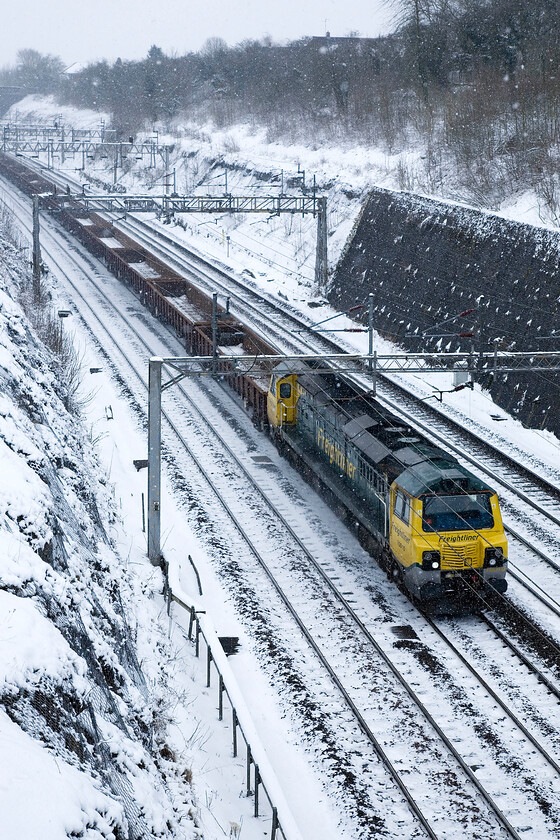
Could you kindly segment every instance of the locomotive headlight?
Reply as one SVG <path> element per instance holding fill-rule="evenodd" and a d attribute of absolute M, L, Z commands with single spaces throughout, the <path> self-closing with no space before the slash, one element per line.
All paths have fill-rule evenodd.
<path fill-rule="evenodd" d="M 503 564 L 504 557 L 504 553 L 502 547 L 487 547 L 485 550 L 484 565 L 487 567 L 493 567 L 498 566 Z"/>
<path fill-rule="evenodd" d="M 441 562 L 441 558 L 440 551 L 424 551 L 422 554 L 422 570 L 436 570 L 440 568 Z"/>

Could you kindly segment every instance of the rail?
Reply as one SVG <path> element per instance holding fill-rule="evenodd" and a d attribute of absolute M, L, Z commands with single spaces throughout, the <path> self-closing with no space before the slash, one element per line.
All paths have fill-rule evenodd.
<path fill-rule="evenodd" d="M 246 795 L 254 798 L 254 817 L 260 816 L 260 792 L 265 793 L 271 812 L 270 840 L 303 840 L 272 767 L 231 669 L 221 643 L 204 611 L 181 591 L 174 593 L 167 577 L 165 591 L 170 618 L 172 604 L 176 604 L 189 615 L 188 638 L 194 640 L 196 657 L 201 658 L 201 639 L 205 642 L 206 687 L 211 688 L 212 664 L 218 677 L 218 720 L 224 720 L 224 696 L 228 700 L 231 712 L 232 743 L 233 757 L 238 757 L 238 733 L 242 735 L 246 751 Z"/>

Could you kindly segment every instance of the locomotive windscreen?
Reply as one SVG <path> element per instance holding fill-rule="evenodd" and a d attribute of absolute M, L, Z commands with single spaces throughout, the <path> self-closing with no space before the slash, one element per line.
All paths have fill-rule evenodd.
<path fill-rule="evenodd" d="M 423 497 L 423 531 L 439 531 L 478 530 L 491 528 L 495 525 L 490 504 L 490 497 L 488 493 L 476 493 L 472 494 L 429 496 Z"/>

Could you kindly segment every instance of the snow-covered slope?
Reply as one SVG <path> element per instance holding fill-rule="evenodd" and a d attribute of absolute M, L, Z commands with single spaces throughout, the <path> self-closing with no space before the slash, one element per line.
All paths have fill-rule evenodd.
<path fill-rule="evenodd" d="M 0 233 L 0 753 L 0 836 L 5 840 L 60 840 L 69 836 L 92 840 L 145 837 L 195 837 L 190 788 L 179 764 L 170 759 L 160 684 L 167 675 L 154 665 L 161 634 L 157 619 L 160 606 L 148 596 L 162 585 L 149 564 L 134 575 L 125 574 L 125 562 L 115 551 L 107 529 L 119 529 L 114 503 L 100 475 L 91 440 L 77 418 L 66 411 L 67 393 L 59 361 L 39 342 L 16 298 L 30 281 L 20 251 Z M 138 662 L 135 641 L 141 645 L 149 666 L 150 690 Z"/>

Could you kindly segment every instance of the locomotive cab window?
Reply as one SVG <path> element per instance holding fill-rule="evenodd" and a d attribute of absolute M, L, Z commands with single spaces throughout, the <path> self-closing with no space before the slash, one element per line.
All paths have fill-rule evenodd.
<path fill-rule="evenodd" d="M 429 496 L 423 497 L 423 514 L 422 525 L 424 531 L 477 530 L 494 528 L 494 519 L 492 514 L 489 493 L 480 492 L 451 495 Z"/>
<path fill-rule="evenodd" d="M 410 498 L 400 490 L 396 490 L 394 509 L 395 515 L 405 523 L 408 524 L 410 511 Z"/>
<path fill-rule="evenodd" d="M 288 382 L 284 382 L 280 384 L 279 391 L 279 395 L 280 399 L 290 399 L 292 394 L 292 385 Z"/>

